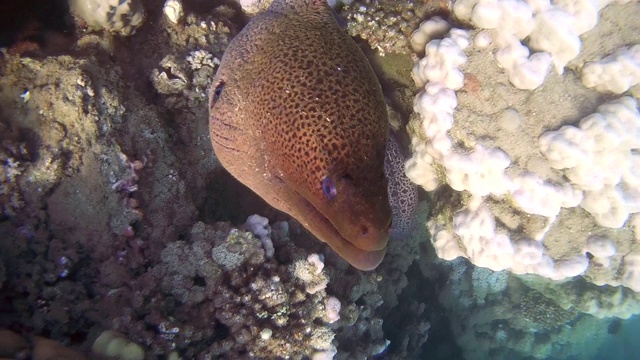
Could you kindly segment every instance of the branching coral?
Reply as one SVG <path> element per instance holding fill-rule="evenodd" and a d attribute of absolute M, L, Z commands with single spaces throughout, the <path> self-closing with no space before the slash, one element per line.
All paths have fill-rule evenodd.
<path fill-rule="evenodd" d="M 168 350 L 174 345 L 188 356 L 195 356 L 199 347 L 206 344 L 208 353 L 238 356 L 249 353 L 262 358 L 285 357 L 299 358 L 332 349 L 333 331 L 327 327 L 325 319 L 336 321 L 335 306 L 324 290 L 328 279 L 316 262 L 301 259 L 291 263 L 280 263 L 274 258 L 267 258 L 261 241 L 252 234 L 233 228 L 226 224 L 206 225 L 200 222 L 193 226 L 187 239 L 168 244 L 161 254 L 162 262 L 135 285 L 151 298 L 152 317 L 145 320 L 161 331 L 159 336 L 137 331 L 133 323 L 117 320 L 133 339 Z M 173 298 L 176 313 L 170 318 L 161 305 L 166 299 L 155 305 L 154 301 L 168 296 Z M 279 231 L 273 233 L 276 255 L 288 241 L 285 233 Z M 209 324 L 213 318 L 216 324 L 213 331 L 209 330 L 194 338 L 194 330 Z M 321 278 L 325 281 L 299 281 L 298 275 L 305 279 Z M 316 259 L 317 255 L 309 255 L 310 260 Z M 317 283 L 323 286 L 308 285 Z"/>

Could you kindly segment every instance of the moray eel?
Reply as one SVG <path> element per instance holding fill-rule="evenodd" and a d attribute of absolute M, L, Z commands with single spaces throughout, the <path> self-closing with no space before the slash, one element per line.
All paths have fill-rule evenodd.
<path fill-rule="evenodd" d="M 320 240 L 326 243 L 344 259 L 359 270 L 371 270 L 378 266 L 385 255 L 391 222 L 391 213 L 384 170 L 385 149 L 389 133 L 387 113 L 381 87 L 371 66 L 362 51 L 337 23 L 326 0 L 274 0 L 267 11 L 258 15 L 230 42 L 212 83 L 209 102 L 209 124 L 211 141 L 216 155 L 221 163 L 234 177 L 254 191 L 272 206 L 292 216 Z"/>
<path fill-rule="evenodd" d="M 404 166 L 406 160 L 401 151 L 397 138 L 393 134 L 388 139 L 385 161 L 385 175 L 388 180 L 388 191 L 392 213 L 393 225 L 390 231 L 390 239 L 395 240 L 402 240 L 411 237 L 416 226 L 416 217 L 418 206 L 418 187 L 405 175 Z"/>

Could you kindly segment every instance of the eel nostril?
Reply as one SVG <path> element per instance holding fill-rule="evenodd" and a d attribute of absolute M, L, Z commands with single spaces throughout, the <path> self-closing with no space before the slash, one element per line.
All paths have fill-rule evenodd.
<path fill-rule="evenodd" d="M 367 236 L 369 231 L 368 227 L 363 225 L 361 228 L 361 232 L 362 236 Z"/>

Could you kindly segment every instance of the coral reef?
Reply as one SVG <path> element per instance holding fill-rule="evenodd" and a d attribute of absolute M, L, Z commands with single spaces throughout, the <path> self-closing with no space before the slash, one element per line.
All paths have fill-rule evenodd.
<path fill-rule="evenodd" d="M 409 125 L 413 155 L 406 165 L 407 177 L 431 193 L 433 212 L 427 221 L 436 255 L 447 262 L 418 261 L 424 277 L 439 285 L 439 305 L 445 306 L 456 342 L 465 358 L 568 358 L 593 356 L 609 338 L 597 319 L 613 316 L 626 319 L 640 312 L 637 302 L 637 243 L 633 224 L 637 207 L 634 165 L 638 146 L 628 136 L 637 139 L 637 93 L 631 76 L 622 80 L 616 72 L 624 66 L 633 74 L 634 64 L 630 44 L 638 44 L 640 37 L 626 32 L 604 42 L 598 38 L 628 21 L 627 12 L 638 13 L 637 5 L 625 4 L 553 2 L 549 8 L 533 2 L 458 0 L 452 6 L 457 19 L 488 30 L 460 30 L 437 18 L 424 22 L 411 38 L 414 49 L 422 58 L 415 61 L 412 76 L 419 90 L 413 104 L 415 115 Z M 579 69 L 597 91 L 607 90 L 600 80 L 627 94 L 618 98 L 605 97 L 583 86 Z M 439 277 L 436 267 L 447 266 L 448 277 Z M 578 17 L 573 27 L 561 25 L 571 16 Z M 614 55 L 594 63 L 622 46 L 627 46 Z M 602 8 L 602 22 L 598 24 L 598 12 Z M 553 62 L 557 73 L 548 72 Z"/>
<path fill-rule="evenodd" d="M 410 42 L 410 35 L 420 24 L 421 20 L 434 14 L 449 11 L 449 3 L 445 1 L 423 2 L 412 2 L 389 0 L 380 1 L 362 0 L 355 0 L 342 11 L 347 21 L 347 30 L 352 36 L 363 38 L 381 57 L 390 54 L 406 54 L 411 51 Z"/>
<path fill-rule="evenodd" d="M 517 277 L 504 271 L 496 272 L 475 267 L 464 258 L 451 261 L 433 259 L 419 263 L 423 275 L 435 283 L 440 283 L 438 294 L 439 302 L 447 311 L 453 334 L 466 359 L 485 359 L 488 353 L 493 358 L 555 358 L 590 357 L 611 337 L 598 318 L 589 315 L 588 303 L 593 305 L 591 313 L 599 317 L 624 316 L 639 310 L 631 291 L 624 288 L 613 288 L 603 291 L 596 286 L 585 281 L 572 281 L 561 284 L 533 275 Z M 441 265 L 449 269 L 444 273 L 437 270 Z M 619 291 L 628 295 L 621 297 Z M 596 308 L 601 300 L 602 307 Z"/>
<path fill-rule="evenodd" d="M 333 3 L 348 29 L 367 50 L 382 81 L 397 134 L 408 121 L 414 156 L 405 167 L 409 180 L 433 192 L 419 194 L 397 169 L 403 165 L 396 156 L 386 175 L 401 195 L 394 207 L 394 233 L 384 262 L 373 272 L 356 271 L 284 214 L 278 213 L 221 171 L 210 145 L 207 121 L 208 87 L 230 38 L 247 22 L 240 9 L 258 9 L 269 2 L 139 1 L 84 2 L 82 6 L 101 5 L 85 18 L 76 10 L 75 34 L 64 39 L 75 46 L 55 47 L 61 33 L 36 26 L 21 28 L 0 57 L 0 357 L 42 359 L 129 358 L 133 359 L 282 358 L 302 359 L 523 358 L 533 359 L 630 358 L 636 355 L 634 318 L 640 311 L 640 216 L 632 196 L 637 188 L 637 149 L 630 131 L 638 109 L 637 56 L 639 7 L 637 2 L 575 2 L 557 1 L 550 4 L 505 0 L 407 2 L 394 0 Z M 586 194 L 602 188 L 617 208 Z M 559 26 L 570 17 L 579 19 L 573 29 Z M 402 154 L 406 143 L 399 137 L 397 151 Z M 562 33 L 567 47 L 552 37 Z M 536 31 L 535 41 L 521 41 Z M 455 154 L 443 162 L 445 151 Z M 601 171 L 588 173 L 597 164 Z"/>
<path fill-rule="evenodd" d="M 584 88 L 579 78 L 571 73 L 560 76 L 557 74 L 545 75 L 551 60 L 561 75 L 565 66 L 574 69 L 595 55 L 595 49 L 606 52 L 608 48 L 640 41 L 637 35 L 625 32 L 605 46 L 588 36 L 617 26 L 618 21 L 627 21 L 619 15 L 639 8 L 631 4 L 575 4 L 555 1 L 550 7 L 517 1 L 455 1 L 454 13 L 459 19 L 492 31 L 452 29 L 441 39 L 443 31 L 449 28 L 441 19 L 430 19 L 414 33 L 415 45 L 426 42 L 425 56 L 414 64 L 413 78 L 421 89 L 414 102 L 414 111 L 419 114 L 408 126 L 412 136 L 413 157 L 406 164 L 408 178 L 430 191 L 459 192 L 461 202 L 442 203 L 437 214 L 429 220 L 432 241 L 440 258 L 453 259 L 462 255 L 475 264 L 498 271 L 506 269 L 517 274 L 534 273 L 557 281 L 581 275 L 595 284 L 623 285 L 637 290 L 637 243 L 633 241 L 633 227 L 625 226 L 630 215 L 640 211 L 635 183 L 638 175 L 632 169 L 637 160 L 638 101 L 628 95 L 607 102 L 595 91 Z M 605 251 L 600 255 L 589 252 L 589 243 L 593 237 L 609 239 L 615 251 Z M 617 56 L 633 70 L 631 50 L 622 51 Z M 549 102 L 548 93 L 566 94 L 566 99 Z M 576 28 L 565 28 L 562 23 L 575 16 Z M 618 88 L 618 76 L 602 74 Z M 534 92 L 516 91 L 513 87 L 539 90 Z M 554 26 L 562 27 L 561 33 L 547 31 Z M 577 53 L 584 32 L 583 54 Z M 518 40 L 528 36 L 527 48 Z M 598 24 L 598 12 L 602 7 L 602 22 Z M 539 52 L 529 56 L 529 48 Z"/>
<path fill-rule="evenodd" d="M 222 223 L 210 225 L 199 222 L 192 226 L 185 239 L 169 243 L 160 253 L 160 262 L 129 285 L 136 291 L 102 299 L 109 310 L 107 323 L 116 324 L 115 328 L 159 354 L 177 350 L 183 357 L 192 358 L 205 354 L 230 356 L 236 358 L 249 354 L 260 358 L 289 357 L 298 358 L 332 348 L 333 331 L 325 325 L 327 294 L 322 288 L 314 292 L 305 291 L 306 285 L 289 270 L 295 263 L 288 263 L 305 254 L 299 250 L 286 256 L 289 239 L 282 233 L 273 239 L 277 251 L 286 261 L 266 258 L 261 241 L 250 233 L 240 231 Z M 136 311 L 125 310 L 124 304 L 134 304 Z M 150 326 L 155 332 L 146 330 Z"/>
<path fill-rule="evenodd" d="M 627 319 L 640 312 L 640 294 L 622 286 L 614 287 L 606 285 L 602 286 L 595 285 L 583 279 L 557 284 L 552 283 L 536 277 L 526 276 L 520 279 L 529 287 L 544 295 L 549 300 L 554 302 L 563 309 L 571 309 L 600 318 L 616 317 L 623 319 Z"/>
<path fill-rule="evenodd" d="M 166 14 L 148 10 L 143 29 L 158 36 L 151 44 L 137 32 L 128 38 L 132 45 L 113 53 L 115 44 L 91 31 L 78 38 L 77 50 L 83 57 L 63 55 L 41 59 L 6 57 L 0 63 L 1 187 L 0 251 L 2 263 L 0 298 L 10 314 L 1 318 L 0 327 L 9 328 L 22 336 L 45 335 L 69 348 L 94 356 L 90 349 L 102 333 L 110 344 L 95 348 L 98 353 L 130 347 L 139 356 L 141 347 L 145 357 L 194 358 L 232 353 L 236 357 L 363 358 L 389 350 L 388 332 L 401 339 L 405 331 L 414 335 L 396 349 L 403 357 L 419 353 L 430 332 L 425 305 L 413 300 L 405 312 L 407 321 L 391 331 L 383 328 L 386 316 L 392 315 L 408 282 L 404 273 L 419 254 L 417 244 L 427 234 L 406 234 L 405 239 L 390 246 L 387 263 L 372 274 L 354 271 L 326 247 L 263 204 L 256 197 L 221 173 L 209 144 L 206 120 L 207 88 L 234 27 L 225 19 L 228 9 L 223 7 L 202 18 L 185 9 L 178 22 L 150 20 Z M 245 222 L 249 215 L 257 213 L 268 215 Z M 236 226 L 216 220 L 235 220 Z"/>

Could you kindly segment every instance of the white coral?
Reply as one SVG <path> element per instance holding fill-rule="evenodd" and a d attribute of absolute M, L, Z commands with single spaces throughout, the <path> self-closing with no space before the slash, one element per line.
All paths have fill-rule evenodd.
<path fill-rule="evenodd" d="M 624 47 L 619 49 L 612 54 L 599 61 L 589 62 L 582 68 L 581 77 L 583 85 L 589 88 L 594 88 L 600 92 L 610 92 L 620 94 L 626 91 L 632 86 L 640 83 L 640 45 L 636 45 L 632 47 Z"/>
<path fill-rule="evenodd" d="M 640 146 L 640 114 L 637 108 L 637 102 L 633 98 L 624 97 L 599 106 L 597 112 L 582 119 L 578 126 L 564 126 L 557 131 L 551 131 L 542 135 L 539 140 L 541 152 L 549 159 L 551 166 L 557 169 L 564 169 L 565 174 L 578 190 L 584 190 L 584 198 L 581 203 L 582 207 L 591 213 L 600 225 L 615 228 L 621 227 L 631 213 L 640 212 L 640 191 L 638 187 L 640 180 L 640 173 L 636 168 L 640 162 L 640 156 L 636 153 Z"/>
<path fill-rule="evenodd" d="M 310 294 L 314 294 L 317 292 L 325 289 L 328 283 L 329 279 L 323 271 L 324 264 L 318 254 L 310 254 L 307 260 L 299 260 L 292 264 L 289 269 L 293 276 L 304 282 L 306 292 Z"/>
<path fill-rule="evenodd" d="M 452 152 L 445 157 L 442 161 L 446 169 L 447 179 L 450 186 L 457 191 L 461 191 L 466 190 L 477 196 L 485 196 L 490 194 L 501 195 L 514 188 L 513 182 L 505 175 L 505 170 L 510 164 L 510 160 L 507 154 L 498 149 L 488 148 L 478 144 L 473 149 L 470 153 L 466 154 L 456 152 Z"/>
<path fill-rule="evenodd" d="M 496 59 L 500 66 L 505 69 L 511 83 L 517 88 L 527 90 L 532 90 L 542 85 L 549 72 L 552 62 L 552 58 L 550 54 L 546 52 L 540 52 L 530 55 L 529 49 L 522 45 L 517 38 L 512 38 L 507 46 L 502 47 L 496 54 Z"/>
<path fill-rule="evenodd" d="M 446 87 L 450 89 L 460 89 L 464 84 L 464 76 L 459 68 L 466 62 L 467 58 L 463 51 L 469 44 L 469 36 L 467 32 L 459 29 L 453 29 L 449 32 L 448 36 L 441 40 L 430 40 L 425 49 L 425 55 L 414 67 L 412 73 L 413 78 L 418 86 L 423 86 L 430 82 L 442 83 Z"/>

